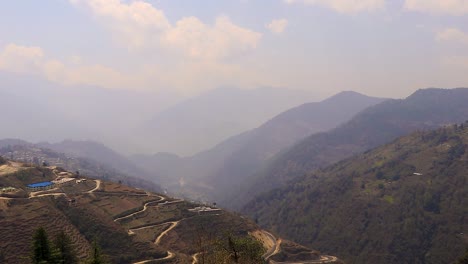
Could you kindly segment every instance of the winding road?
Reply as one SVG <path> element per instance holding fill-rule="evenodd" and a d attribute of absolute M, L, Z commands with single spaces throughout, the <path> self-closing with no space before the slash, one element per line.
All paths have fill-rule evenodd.
<path fill-rule="evenodd" d="M 172 225 L 169 228 L 164 231 L 156 238 L 155 243 L 157 245 L 159 245 L 163 236 L 167 234 L 167 233 L 173 229 L 179 224 L 180 220 L 179 221 L 171 222 L 167 222 L 165 223 L 169 223 Z"/>
<path fill-rule="evenodd" d="M 100 188 L 101 184 L 101 180 L 95 180 L 96 184 L 96 187 L 86 193 L 92 193 Z"/>
<path fill-rule="evenodd" d="M 313 260 L 294 262 L 277 262 L 272 260 L 271 259 L 269 263 L 272 264 L 319 264 L 332 263 L 337 261 L 338 259 L 337 257 L 333 256 L 332 256 L 323 255 L 319 257 L 321 258 L 317 260 Z"/>
<path fill-rule="evenodd" d="M 169 251 L 167 251 L 167 256 L 163 258 L 147 260 L 142 261 L 133 263 L 134 264 L 143 264 L 148 263 L 159 260 L 165 260 L 173 258 L 175 255 L 175 254 Z"/>
<path fill-rule="evenodd" d="M 127 215 L 114 219 L 114 222 L 131 217 L 135 215 L 143 212 L 147 210 L 147 208 L 151 205 L 149 204 L 155 203 L 159 203 L 164 200 L 166 199 L 162 196 L 156 195 L 161 199 L 157 201 L 151 201 L 144 204 L 143 209 L 133 213 L 131 213 Z"/>
<path fill-rule="evenodd" d="M 192 260 L 193 258 L 192 264 L 197 264 L 198 262 L 198 256 L 202 253 L 198 252 L 200 253 L 196 253 L 192 255 Z"/>
<path fill-rule="evenodd" d="M 264 246 L 268 249 L 266 253 L 261 257 L 271 264 L 319 264 L 332 263 L 338 261 L 338 258 L 334 256 L 321 255 L 319 259 L 312 260 L 279 262 L 269 259 L 273 256 L 277 254 L 281 251 L 281 247 L 282 239 L 280 238 L 276 239 L 276 237 L 270 233 L 264 230 L 259 230 L 253 233 L 256 238 L 261 240 Z"/>
<path fill-rule="evenodd" d="M 263 259 L 267 260 L 271 257 L 279 252 L 280 250 L 281 239 L 277 239 L 270 233 L 264 230 L 260 230 L 261 233 L 268 239 L 270 243 L 268 243 L 264 241 L 264 246 L 269 244 L 274 246 L 269 247 L 267 251 L 262 257 L 263 257 Z"/>

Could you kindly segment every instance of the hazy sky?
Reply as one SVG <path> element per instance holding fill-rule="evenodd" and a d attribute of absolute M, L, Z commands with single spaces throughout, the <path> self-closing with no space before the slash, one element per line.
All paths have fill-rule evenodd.
<path fill-rule="evenodd" d="M 243 88 L 269 86 L 307 89 L 324 96 L 343 90 L 353 90 L 372 95 L 395 97 L 404 97 L 419 88 L 468 86 L 468 0 L 196 0 L 150 0 L 140 1 L 106 0 L 24 0 L 20 1 L 0 1 L 0 71 L 34 75 L 70 87 L 84 85 L 98 86 L 110 89 L 147 90 L 176 92 L 182 95 L 191 95 L 220 86 L 235 86 Z"/>

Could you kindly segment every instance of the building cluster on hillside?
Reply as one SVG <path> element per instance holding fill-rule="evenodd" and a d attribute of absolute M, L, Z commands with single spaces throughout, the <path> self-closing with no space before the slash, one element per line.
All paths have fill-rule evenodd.
<path fill-rule="evenodd" d="M 8 186 L 9 187 L 4 187 L 0 188 L 0 192 L 3 193 L 5 193 L 16 192 L 18 189 L 14 187 Z"/>
<path fill-rule="evenodd" d="M 53 164 L 57 166 L 63 166 L 65 161 L 60 157 L 50 157 L 40 149 L 29 148 L 20 146 L 18 146 L 8 149 L 4 149 L 0 154 L 12 160 L 15 160 L 20 162 L 34 164 L 38 165 L 47 164 Z M 67 160 L 75 158 L 70 157 L 66 157 Z"/>
<path fill-rule="evenodd" d="M 209 206 L 198 206 L 200 207 L 191 208 L 193 209 L 187 209 L 189 210 L 187 211 L 200 213 L 205 212 L 210 212 L 221 211 L 221 209 L 208 207 Z"/>

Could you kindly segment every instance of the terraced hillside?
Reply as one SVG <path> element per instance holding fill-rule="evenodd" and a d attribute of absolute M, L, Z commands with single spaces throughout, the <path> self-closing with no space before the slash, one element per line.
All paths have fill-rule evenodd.
<path fill-rule="evenodd" d="M 212 206 L 202 205 L 180 199 L 176 199 L 111 182 L 81 177 L 57 167 L 35 167 L 12 161 L 4 161 L 0 168 L 0 185 L 2 189 L 0 196 L 0 250 L 3 263 L 30 263 L 29 256 L 33 231 L 42 226 L 51 237 L 63 230 L 70 236 L 81 260 L 85 260 L 89 255 L 91 241 L 96 239 L 109 263 L 230 263 L 236 255 L 240 263 L 262 263 L 266 260 L 271 263 L 339 263 L 338 258 L 331 256 L 322 256 L 319 252 L 308 249 L 294 243 L 280 239 L 260 228 L 253 222 L 239 215 L 228 212 Z M 53 182 L 46 190 L 31 190 L 27 185 L 39 182 Z"/>

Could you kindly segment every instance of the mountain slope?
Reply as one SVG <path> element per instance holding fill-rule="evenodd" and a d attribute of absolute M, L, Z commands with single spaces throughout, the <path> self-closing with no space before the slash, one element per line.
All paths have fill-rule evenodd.
<path fill-rule="evenodd" d="M 272 88 L 260 88 L 249 90 L 245 90 L 234 88 L 220 88 L 202 94 L 170 108 L 158 114 L 146 124 L 147 138 L 152 139 L 146 143 L 153 148 L 153 152 L 169 152 L 184 156 L 189 156 L 212 147 L 227 138 L 256 127 L 277 114 L 287 109 L 308 101 L 312 98 L 311 94 L 301 91 Z"/>
<path fill-rule="evenodd" d="M 238 186 L 267 160 L 278 152 L 310 134 L 328 130 L 348 120 L 355 114 L 369 106 L 382 102 L 384 99 L 370 97 L 353 92 L 342 92 L 321 102 L 307 103 L 283 112 L 257 128 L 227 139 L 213 148 L 188 158 L 179 158 L 173 155 L 163 154 L 157 154 L 153 157 L 135 156 L 132 160 L 147 170 L 162 173 L 165 177 L 165 184 L 173 191 L 178 191 L 180 178 L 186 182 L 182 190 L 193 195 L 202 192 L 206 198 L 226 204 L 234 194 L 227 192 Z"/>
<path fill-rule="evenodd" d="M 463 125 L 446 127 L 433 131 L 415 133 L 368 152 L 298 178 L 285 186 L 262 195 L 245 206 L 244 211 L 257 219 L 261 225 L 271 229 L 288 238 L 316 247 L 320 250 L 331 250 L 338 253 L 348 263 L 453 263 L 457 257 L 462 255 L 468 243 L 467 229 L 468 201 L 467 177 L 468 163 L 468 122 Z"/>
<path fill-rule="evenodd" d="M 106 180 L 120 181 L 131 186 L 142 187 L 154 191 L 160 191 L 161 189 L 157 183 L 134 176 L 134 175 L 141 176 L 136 174 L 127 174 L 112 166 L 112 164 L 108 165 L 85 156 L 78 157 L 74 155 L 66 154 L 49 149 L 35 144 L 29 143 L 25 141 L 13 139 L 7 139 L 5 140 L 0 140 L 0 154 L 8 158 L 19 161 L 38 165 L 44 162 L 49 165 L 60 166 L 70 171 L 78 171 L 83 175 Z"/>
<path fill-rule="evenodd" d="M 364 110 L 348 122 L 328 132 L 313 135 L 301 141 L 292 148 L 271 160 L 268 165 L 259 170 L 253 181 L 246 184 L 252 186 L 248 192 L 240 195 L 247 198 L 252 197 L 261 192 L 280 186 L 297 177 L 303 175 L 306 171 L 322 167 L 385 143 L 410 132 L 421 129 L 432 129 L 443 125 L 463 122 L 468 119 L 468 88 L 459 88 L 457 89 L 425 89 L 419 90 L 407 98 L 400 100 L 389 100 Z"/>
<path fill-rule="evenodd" d="M 100 143 L 93 141 L 86 141 L 67 140 L 57 143 L 44 143 L 46 142 L 35 144 L 40 147 L 50 149 L 57 152 L 67 154 L 74 157 L 85 158 L 94 160 L 118 171 L 134 176 L 142 176 L 144 172 L 137 168 L 129 159 Z"/>

